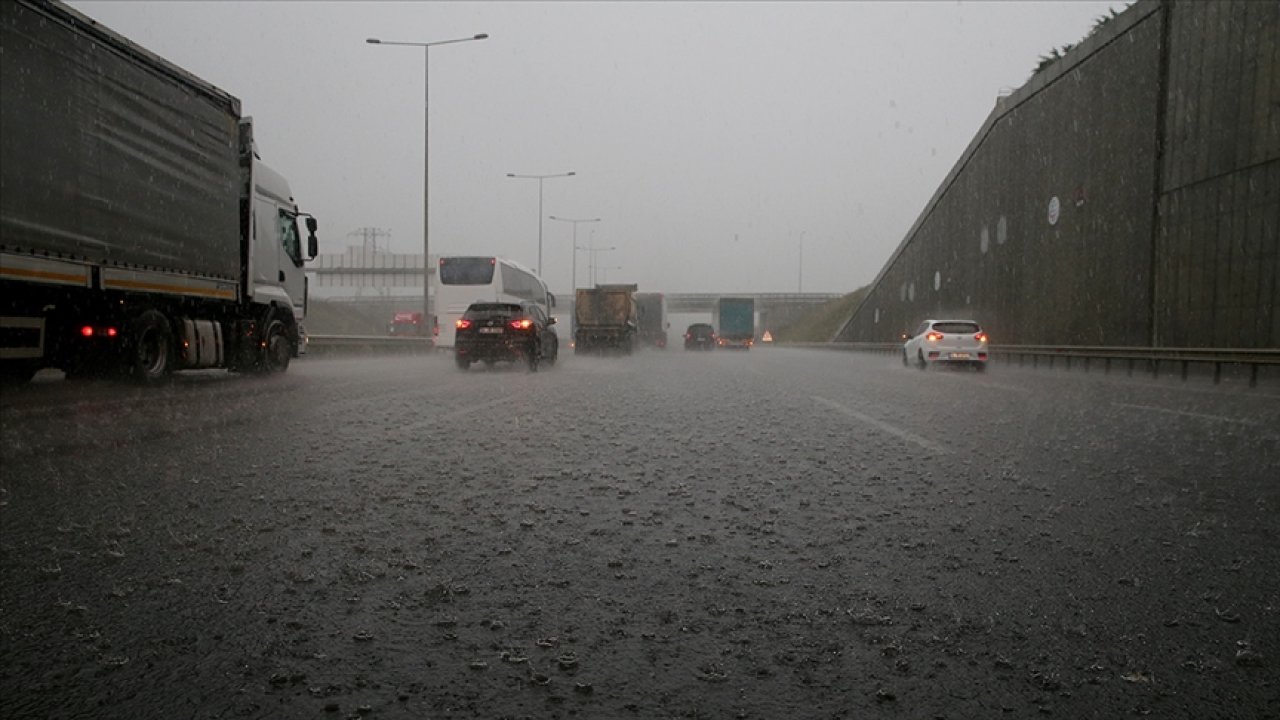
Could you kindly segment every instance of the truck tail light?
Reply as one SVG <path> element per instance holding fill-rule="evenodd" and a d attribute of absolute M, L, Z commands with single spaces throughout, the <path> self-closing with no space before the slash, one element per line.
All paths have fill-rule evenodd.
<path fill-rule="evenodd" d="M 84 325 L 79 330 L 79 334 L 85 338 L 101 337 L 114 338 L 118 336 L 118 330 L 114 327 L 102 327 L 96 328 L 91 325 Z"/>

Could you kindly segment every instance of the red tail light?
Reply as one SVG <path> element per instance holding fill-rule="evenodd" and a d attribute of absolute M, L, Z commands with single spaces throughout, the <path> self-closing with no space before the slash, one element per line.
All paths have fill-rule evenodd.
<path fill-rule="evenodd" d="M 533 321 L 527 318 L 523 318 L 521 319 L 513 320 L 510 324 L 510 328 L 517 330 L 529 330 L 533 325 Z"/>
<path fill-rule="evenodd" d="M 109 327 L 106 331 L 107 337 L 116 337 L 118 333 L 117 329 L 113 327 Z"/>
<path fill-rule="evenodd" d="M 974 336 L 976 341 L 983 342 L 988 342 L 988 335 L 984 332 L 979 332 Z"/>
<path fill-rule="evenodd" d="M 469 328 L 472 324 L 470 320 L 464 319 L 458 319 L 455 323 L 456 329 L 465 329 Z"/>
<path fill-rule="evenodd" d="M 80 331 L 81 335 L 85 337 L 92 337 L 94 334 L 94 329 L 90 326 L 83 326 Z"/>
<path fill-rule="evenodd" d="M 929 332 L 926 337 L 927 341 L 936 342 L 942 340 L 944 336 L 942 333 L 934 332 Z"/>

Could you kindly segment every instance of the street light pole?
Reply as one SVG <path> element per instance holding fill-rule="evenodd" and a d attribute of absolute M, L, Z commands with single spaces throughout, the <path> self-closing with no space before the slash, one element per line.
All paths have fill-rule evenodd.
<path fill-rule="evenodd" d="M 589 255 L 590 277 L 590 281 L 593 286 L 596 284 L 596 255 L 600 252 L 615 251 L 617 246 L 604 247 L 606 248 L 587 247 L 581 249 L 588 251 Z"/>
<path fill-rule="evenodd" d="M 552 178 L 569 177 L 577 174 L 573 170 L 565 173 L 541 175 L 526 175 L 511 173 L 507 173 L 506 177 L 520 179 L 537 179 L 539 186 L 539 209 L 538 214 L 539 218 L 538 239 L 537 273 L 541 278 L 542 272 L 543 223 L 543 180 Z"/>
<path fill-rule="evenodd" d="M 365 41 L 369 44 L 423 47 L 424 55 L 424 161 L 423 214 L 424 218 L 423 237 L 423 280 L 424 288 L 423 325 L 432 322 L 429 287 L 429 282 L 431 267 L 429 257 L 429 49 L 433 46 L 488 39 L 488 34 L 480 33 L 471 37 L 431 42 L 414 42 L 386 41 L 375 38 L 369 38 Z"/>
<path fill-rule="evenodd" d="M 573 223 L 573 240 L 572 271 L 572 275 L 570 291 L 576 295 L 576 259 L 578 247 L 576 243 L 576 233 L 578 225 L 585 222 L 600 222 L 602 218 L 575 219 L 552 216 L 547 217 L 552 220 Z"/>
<path fill-rule="evenodd" d="M 800 233 L 799 247 L 798 270 L 798 294 L 803 292 L 803 250 L 805 230 Z"/>

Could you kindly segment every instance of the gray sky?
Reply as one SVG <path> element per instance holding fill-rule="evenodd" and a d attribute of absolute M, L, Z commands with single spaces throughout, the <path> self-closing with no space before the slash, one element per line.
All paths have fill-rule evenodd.
<path fill-rule="evenodd" d="M 643 291 L 788 292 L 798 289 L 802 233 L 804 292 L 846 292 L 872 280 L 995 104 L 999 90 L 1023 85 L 1042 53 L 1084 37 L 1095 18 L 1119 2 L 717 3 L 72 2 L 108 27 L 239 97 L 252 117 L 262 159 L 288 177 L 301 207 L 320 218 L 322 252 L 336 252 L 359 241 L 346 235 L 364 226 L 388 229 L 396 252 L 422 252 L 423 49 L 367 45 L 365 39 L 436 41 L 489 33 L 488 39 L 430 50 L 431 253 L 503 255 L 535 267 L 538 247 L 538 182 L 504 176 L 577 171 L 577 177 L 545 181 L 545 214 L 604 220 L 579 226 L 578 245 L 617 246 L 598 257 L 607 281 L 638 282 Z M 572 226 L 548 220 L 544 226 L 543 275 L 557 293 L 568 291 Z M 578 284 L 587 283 L 587 253 L 578 254 Z"/>

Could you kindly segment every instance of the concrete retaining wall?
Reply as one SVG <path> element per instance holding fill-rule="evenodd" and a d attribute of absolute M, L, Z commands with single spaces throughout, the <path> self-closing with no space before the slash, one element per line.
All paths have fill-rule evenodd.
<path fill-rule="evenodd" d="M 927 317 L 971 317 L 983 323 L 997 342 L 1009 344 L 1152 345 L 1195 347 L 1275 347 L 1280 341 L 1276 315 L 1280 178 L 1280 2 L 1163 3 L 1152 0 L 1134 5 L 1010 96 L 1001 100 L 836 338 L 843 341 L 886 342 Z"/>

